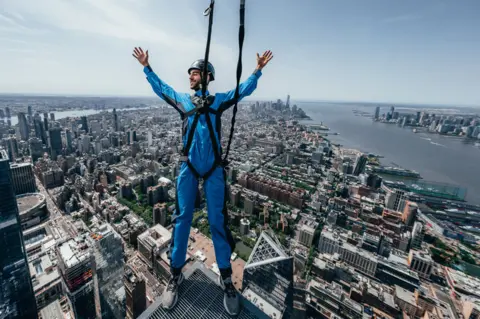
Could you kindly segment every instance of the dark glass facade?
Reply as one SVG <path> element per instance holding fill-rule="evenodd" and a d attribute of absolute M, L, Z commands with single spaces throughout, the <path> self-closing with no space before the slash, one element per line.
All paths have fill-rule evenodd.
<path fill-rule="evenodd" d="M 37 318 L 37 308 L 25 252 L 18 209 L 14 192 L 10 167 L 7 154 L 4 150 L 0 150 L 0 319 L 21 318 Z"/>

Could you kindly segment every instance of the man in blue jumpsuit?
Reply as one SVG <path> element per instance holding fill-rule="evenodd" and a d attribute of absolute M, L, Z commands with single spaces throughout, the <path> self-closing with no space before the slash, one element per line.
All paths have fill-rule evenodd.
<path fill-rule="evenodd" d="M 231 254 L 235 246 L 232 236 L 227 226 L 228 215 L 225 204 L 226 198 L 225 175 L 221 160 L 221 114 L 235 103 L 235 90 L 224 93 L 217 93 L 212 97 L 206 89 L 206 99 L 202 99 L 202 73 L 204 65 L 204 60 L 196 60 L 188 70 L 190 87 L 194 92 L 193 96 L 187 93 L 177 93 L 154 73 L 148 62 L 148 49 L 145 53 L 141 48 L 135 48 L 133 55 L 144 67 L 144 72 L 155 93 L 178 111 L 183 119 L 183 161 L 177 181 L 176 211 L 172 217 L 173 227 L 172 239 L 169 254 L 171 270 L 171 277 L 162 296 L 162 306 L 168 310 L 174 307 L 178 299 L 178 287 L 183 280 L 182 268 L 185 264 L 188 241 L 199 180 L 203 178 L 208 210 L 208 217 L 217 263 L 220 271 L 219 284 L 224 289 L 224 305 L 227 312 L 231 315 L 238 315 L 240 308 L 238 295 L 231 279 L 232 272 L 230 261 Z M 245 82 L 240 84 L 239 93 L 239 100 L 252 94 L 255 89 L 263 68 L 273 57 L 271 51 L 267 51 L 261 56 L 257 55 L 257 67 Z M 215 79 L 215 70 L 209 62 L 207 66 L 208 74 L 207 84 Z"/>

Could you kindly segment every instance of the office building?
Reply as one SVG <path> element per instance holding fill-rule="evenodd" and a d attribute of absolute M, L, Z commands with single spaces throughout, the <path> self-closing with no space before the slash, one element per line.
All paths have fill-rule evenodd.
<path fill-rule="evenodd" d="M 20 222 L 20 218 L 15 196 L 9 162 L 7 154 L 4 150 L 0 150 L 0 236 L 1 240 L 0 245 L 0 311 L 0 318 L 37 318 L 37 310 L 34 292 L 29 271 L 25 247 Z"/>
<path fill-rule="evenodd" d="M 65 133 L 66 137 L 66 143 L 67 151 L 70 152 L 71 152 L 73 148 L 72 147 L 72 134 L 70 130 L 68 129 L 67 128 Z"/>
<path fill-rule="evenodd" d="M 11 112 L 9 107 L 7 107 L 9 106 L 5 107 L 5 114 L 6 118 L 11 118 Z"/>
<path fill-rule="evenodd" d="M 376 272 L 377 260 L 373 255 L 373 254 L 363 249 L 357 247 L 340 238 L 340 234 L 327 230 L 322 231 L 318 247 L 319 253 L 325 253 L 332 254 L 338 253 L 341 259 L 341 260 L 367 275 L 374 276 Z"/>
<path fill-rule="evenodd" d="M 309 248 L 312 246 L 313 241 L 314 237 L 315 229 L 307 225 L 302 225 L 302 226 L 299 233 L 299 239 L 298 237 L 299 242 Z"/>
<path fill-rule="evenodd" d="M 421 249 L 421 246 L 423 241 L 425 230 L 424 225 L 423 223 L 419 221 L 415 221 L 412 232 L 411 247 L 412 248 L 417 249 Z"/>
<path fill-rule="evenodd" d="M 311 280 L 308 285 L 306 301 L 307 307 L 307 313 L 313 318 L 335 318 L 362 319 L 363 318 L 364 309 L 362 305 L 349 298 L 348 294 L 343 291 L 341 286 L 335 283 L 327 284 L 319 282 L 315 280 Z"/>
<path fill-rule="evenodd" d="M 242 295 L 269 317 L 284 318 L 290 318 L 293 310 L 293 272 L 294 258 L 286 253 L 276 238 L 274 234 L 269 231 L 263 231 L 256 243 L 244 268 L 242 287 Z"/>
<path fill-rule="evenodd" d="M 119 130 L 118 119 L 118 115 L 115 108 L 113 110 L 114 127 L 114 131 L 117 132 Z"/>
<path fill-rule="evenodd" d="M 11 168 L 12 178 L 15 194 L 18 196 L 27 193 L 32 193 L 36 192 L 36 182 L 33 170 L 33 165 L 29 163 L 17 163 L 11 164 Z"/>
<path fill-rule="evenodd" d="M 95 298 L 97 302 L 97 318 L 110 318 L 121 319 L 125 318 L 125 297 L 124 284 L 122 279 L 124 276 L 124 254 L 122 242 L 120 235 L 108 224 L 103 224 L 94 229 L 90 235 L 92 242 L 93 250 L 95 261 L 94 282 L 95 286 Z"/>
<path fill-rule="evenodd" d="M 382 188 L 386 191 L 385 202 L 385 207 L 393 210 L 398 211 L 401 203 L 404 197 L 405 191 L 404 191 L 400 189 L 385 187 L 387 186 L 382 185 Z"/>
<path fill-rule="evenodd" d="M 167 207 L 166 203 L 158 203 L 154 205 L 153 210 L 153 223 L 154 225 L 159 224 L 165 227 L 167 226 Z"/>
<path fill-rule="evenodd" d="M 41 309 L 49 304 L 56 299 L 60 298 L 63 293 L 62 281 L 55 259 L 52 255 L 45 253 L 37 254 L 29 263 L 30 275 L 31 273 L 33 287 L 37 304 L 37 309 Z"/>
<path fill-rule="evenodd" d="M 44 119 L 43 117 L 44 123 L 44 128 L 47 133 L 49 129 L 48 115 L 49 114 L 45 112 L 44 114 L 43 112 Z"/>
<path fill-rule="evenodd" d="M 85 234 L 61 243 L 56 247 L 56 251 L 58 258 L 58 266 L 66 287 L 66 294 L 69 299 L 76 318 L 96 318 L 96 311 L 93 279 L 94 263 L 95 263 L 91 248 L 86 239 L 87 235 Z"/>
<path fill-rule="evenodd" d="M 87 117 L 85 116 L 81 116 L 81 121 L 82 129 L 86 132 L 88 133 L 89 131 L 88 123 L 87 121 Z"/>
<path fill-rule="evenodd" d="M 62 148 L 63 148 L 61 136 L 61 128 L 57 127 L 54 127 L 49 130 L 50 142 L 50 153 L 52 160 L 56 160 L 58 156 L 62 154 Z"/>
<path fill-rule="evenodd" d="M 146 289 L 145 280 L 136 270 L 132 265 L 126 265 L 124 273 L 124 286 L 126 298 L 126 319 L 134 319 L 138 318 L 144 312 L 146 308 Z M 157 302 L 161 300 L 159 297 Z M 179 309 L 177 307 L 173 309 Z"/>
<path fill-rule="evenodd" d="M 55 113 L 51 112 L 50 115 L 50 119 L 51 121 L 55 121 Z"/>
<path fill-rule="evenodd" d="M 27 141 L 29 137 L 29 126 L 26 118 L 25 113 L 20 112 L 17 116 L 18 116 L 18 121 L 20 136 L 22 140 Z"/>
<path fill-rule="evenodd" d="M 41 139 L 35 137 L 29 139 L 29 148 L 30 154 L 32 158 L 32 162 L 35 163 L 38 159 L 43 157 L 44 151 L 43 143 Z"/>
<path fill-rule="evenodd" d="M 375 110 L 375 112 L 374 119 L 377 120 L 379 119 L 380 112 L 380 108 L 378 105 Z"/>
<path fill-rule="evenodd" d="M 433 269 L 434 265 L 434 261 L 428 253 L 412 249 L 409 254 L 408 259 L 408 264 L 411 270 L 416 271 L 420 277 L 425 279 L 429 279 Z"/>
<path fill-rule="evenodd" d="M 353 175 L 358 176 L 364 172 L 365 170 L 366 165 L 367 161 L 367 156 L 364 154 L 362 154 L 357 157 L 355 167 L 353 173 Z"/>
<path fill-rule="evenodd" d="M 243 217 L 240 221 L 240 235 L 243 236 L 247 235 L 250 231 L 250 221 L 248 219 L 244 218 Z"/>
<path fill-rule="evenodd" d="M 3 145 L 4 147 L 7 151 L 8 158 L 10 162 L 15 162 L 18 156 L 19 152 L 17 140 L 14 136 L 10 136 L 2 139 Z"/>
<path fill-rule="evenodd" d="M 161 225 L 158 224 L 150 228 L 145 231 L 137 237 L 139 255 L 150 267 L 154 268 L 155 261 L 161 252 L 168 247 L 171 241 L 172 235 L 170 231 L 169 231 Z"/>

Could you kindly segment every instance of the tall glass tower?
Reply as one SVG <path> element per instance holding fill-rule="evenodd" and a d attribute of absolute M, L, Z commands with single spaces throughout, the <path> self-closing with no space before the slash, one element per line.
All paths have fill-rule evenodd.
<path fill-rule="evenodd" d="M 4 150 L 0 150 L 0 319 L 23 318 L 37 318 L 37 308 L 29 271 L 26 255 L 16 199 L 13 187 L 11 172 L 7 154 Z"/>

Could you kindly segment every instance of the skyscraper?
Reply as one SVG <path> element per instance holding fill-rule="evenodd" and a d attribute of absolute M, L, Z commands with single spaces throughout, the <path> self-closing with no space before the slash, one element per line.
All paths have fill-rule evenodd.
<path fill-rule="evenodd" d="M 10 162 L 14 162 L 15 160 L 18 156 L 18 144 L 16 138 L 13 136 L 9 137 L 7 137 L 3 139 L 3 145 L 6 149 L 8 153 L 8 157 Z"/>
<path fill-rule="evenodd" d="M 30 105 L 28 105 L 28 116 L 29 122 L 30 124 L 33 118 L 33 115 L 32 106 Z"/>
<path fill-rule="evenodd" d="M 11 114 L 10 109 L 11 108 L 7 107 L 5 109 L 5 114 L 6 118 L 11 118 Z"/>
<path fill-rule="evenodd" d="M 16 196 L 21 195 L 27 193 L 32 193 L 36 192 L 36 183 L 32 164 L 28 163 L 16 163 L 11 165 L 12 182 L 14 190 Z"/>
<path fill-rule="evenodd" d="M 49 129 L 48 120 L 48 113 L 44 112 L 46 113 L 43 113 L 44 119 L 44 128 L 47 133 Z"/>
<path fill-rule="evenodd" d="M 290 106 L 290 95 L 287 95 L 286 108 L 289 108 Z"/>
<path fill-rule="evenodd" d="M 19 213 L 13 188 L 10 166 L 8 159 L 7 154 L 4 150 L 0 150 L 0 256 L 0 319 L 21 318 L 37 318 L 37 309 L 27 261 L 21 228 Z"/>
<path fill-rule="evenodd" d="M 29 139 L 29 148 L 30 154 L 32 158 L 32 162 L 35 163 L 39 158 L 43 157 L 44 151 L 42 140 L 38 138 L 34 137 Z"/>
<path fill-rule="evenodd" d="M 35 136 L 40 139 L 41 139 L 44 144 L 47 144 L 45 129 L 41 119 L 38 113 L 34 116 L 33 123 L 34 121 Z"/>
<path fill-rule="evenodd" d="M 380 113 L 380 108 L 378 105 L 375 110 L 375 114 L 374 118 L 376 121 L 379 117 Z"/>
<path fill-rule="evenodd" d="M 89 235 L 92 239 L 96 266 L 94 274 L 95 293 L 97 301 L 97 318 L 112 318 L 121 319 L 125 318 L 125 296 L 122 297 L 116 292 L 123 287 L 124 267 L 124 255 L 121 237 L 113 229 L 109 224 L 102 224 Z"/>
<path fill-rule="evenodd" d="M 59 154 L 60 156 L 62 151 L 63 146 L 62 145 L 61 132 L 61 128 L 57 127 L 54 127 L 49 130 L 50 140 L 50 154 L 52 159 L 56 160 Z"/>
<path fill-rule="evenodd" d="M 259 308 L 270 309 L 276 309 L 275 314 L 266 314 L 273 315 L 277 318 L 290 318 L 293 308 L 293 269 L 294 259 L 283 250 L 281 245 L 274 235 L 264 230 L 261 234 L 244 268 L 242 288 L 243 290 L 242 295 Z M 267 306 L 268 303 L 271 307 Z"/>
<path fill-rule="evenodd" d="M 18 122 L 20 134 L 22 140 L 27 141 L 29 137 L 29 128 L 27 120 L 25 116 L 25 113 L 20 112 L 19 114 L 18 112 Z"/>
<path fill-rule="evenodd" d="M 89 130 L 88 125 L 87 118 L 86 116 L 81 116 L 81 119 L 82 129 L 86 131 L 88 134 Z"/>
<path fill-rule="evenodd" d="M 76 318 L 80 318 L 91 319 L 96 318 L 94 286 L 92 279 L 93 275 L 94 259 L 91 249 L 85 239 L 86 234 L 60 244 L 56 247 L 56 251 L 58 258 L 58 266 L 66 286 L 66 294 L 70 301 Z"/>
<path fill-rule="evenodd" d="M 70 152 L 72 151 L 72 134 L 70 130 L 68 129 L 66 129 L 66 141 L 67 151 Z"/>
<path fill-rule="evenodd" d="M 119 128 L 118 125 L 118 115 L 115 108 L 113 110 L 113 116 L 114 128 L 115 132 L 117 132 Z"/>
<path fill-rule="evenodd" d="M 367 160 L 367 156 L 364 154 L 362 154 L 357 157 L 357 158 L 353 174 L 356 176 L 358 176 L 364 172 L 366 166 Z"/>
<path fill-rule="evenodd" d="M 145 311 L 146 307 L 146 287 L 144 278 L 137 273 L 134 268 L 129 265 L 125 266 L 124 278 L 124 282 L 126 298 L 126 319 L 133 319 L 137 318 Z"/>

